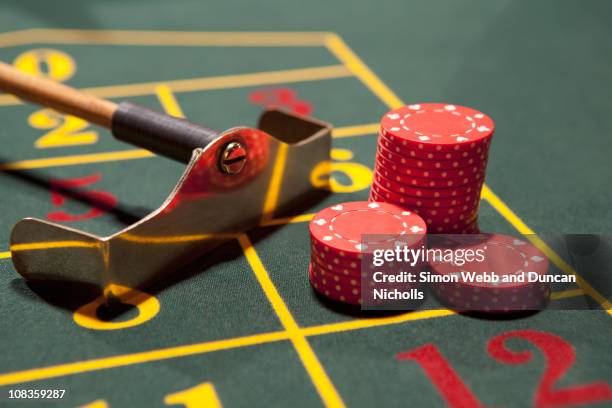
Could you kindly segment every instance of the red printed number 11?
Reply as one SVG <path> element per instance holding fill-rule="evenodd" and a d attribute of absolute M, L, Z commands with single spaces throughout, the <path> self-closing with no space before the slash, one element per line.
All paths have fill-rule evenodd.
<path fill-rule="evenodd" d="M 546 367 L 537 389 L 534 401 L 534 405 L 539 408 L 552 407 L 558 407 L 607 401 L 612 399 L 612 390 L 608 384 L 603 381 L 561 388 L 555 387 L 555 383 L 565 375 L 575 361 L 575 352 L 572 345 L 556 335 L 533 330 L 518 330 L 502 334 L 491 339 L 488 345 L 488 352 L 495 359 L 506 364 L 521 364 L 530 361 L 533 354 L 528 350 L 517 352 L 507 349 L 504 342 L 510 338 L 519 338 L 529 342 L 541 351 L 546 361 Z M 482 405 L 440 352 L 434 344 L 427 344 L 416 349 L 396 355 L 398 360 L 415 360 L 425 372 L 440 394 L 451 407 L 482 407 Z"/>

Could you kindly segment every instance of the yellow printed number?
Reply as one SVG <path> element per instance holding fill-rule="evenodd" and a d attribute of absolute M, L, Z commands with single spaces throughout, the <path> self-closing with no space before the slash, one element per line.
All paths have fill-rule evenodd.
<path fill-rule="evenodd" d="M 79 325 L 86 328 L 96 330 L 117 330 L 137 326 L 146 322 L 156 316 L 160 309 L 160 304 L 156 297 L 141 291 L 118 285 L 110 285 L 108 290 L 112 291 L 113 295 L 122 303 L 134 306 L 138 310 L 138 315 L 131 319 L 117 322 L 101 320 L 97 314 L 98 309 L 104 305 L 107 297 L 101 296 L 77 309 L 73 315 L 74 321 Z"/>
<path fill-rule="evenodd" d="M 182 405 L 186 408 L 222 408 L 222 405 L 218 397 L 213 384 L 209 382 L 206 382 L 191 388 L 167 395 L 164 399 L 165 405 Z M 105 400 L 101 399 L 79 407 L 80 408 L 109 408 L 109 406 Z"/>
<path fill-rule="evenodd" d="M 34 75 L 47 77 L 61 82 L 65 81 L 73 77 L 76 71 L 76 65 L 73 59 L 67 54 L 61 51 L 54 49 L 33 49 L 20 54 L 14 61 L 14 66 L 24 72 Z"/>
<path fill-rule="evenodd" d="M 372 181 L 372 172 L 368 167 L 358 163 L 349 162 L 353 157 L 353 153 L 348 149 L 336 149 L 331 150 L 331 157 L 334 161 L 330 162 L 326 161 L 319 163 L 313 170 L 310 177 L 312 185 L 317 188 L 325 188 L 337 193 L 346 193 L 358 191 L 368 188 Z M 338 181 L 337 177 L 334 177 L 334 173 L 343 173 L 348 179 L 348 183 L 344 184 Z"/>
<path fill-rule="evenodd" d="M 82 119 L 69 115 L 62 114 L 50 109 L 45 109 L 34 112 L 28 118 L 29 125 L 37 129 L 51 129 L 35 142 L 35 147 L 40 149 L 90 144 L 96 143 L 98 139 L 98 135 L 96 131 L 92 130 L 87 130 L 89 123 Z"/>
<path fill-rule="evenodd" d="M 175 393 L 167 395 L 164 400 L 165 404 L 170 405 L 182 404 L 187 408 L 222 408 L 222 405 L 219 399 L 212 383 L 203 383 L 194 387 Z"/>

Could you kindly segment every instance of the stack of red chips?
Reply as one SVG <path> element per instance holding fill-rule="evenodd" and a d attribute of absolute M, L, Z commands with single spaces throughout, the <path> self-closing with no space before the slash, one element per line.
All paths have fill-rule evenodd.
<path fill-rule="evenodd" d="M 428 233 L 478 233 L 477 218 L 481 191 L 484 181 L 489 148 L 494 129 L 494 123 L 490 117 L 473 109 L 456 105 L 427 103 L 405 106 L 389 112 L 383 116 L 378 141 L 374 179 L 370 196 L 371 201 L 392 203 L 419 214 L 426 221 Z"/>

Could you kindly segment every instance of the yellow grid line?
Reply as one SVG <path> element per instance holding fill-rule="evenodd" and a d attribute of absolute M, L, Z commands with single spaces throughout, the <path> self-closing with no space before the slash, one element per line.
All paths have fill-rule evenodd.
<path fill-rule="evenodd" d="M 31 43 L 48 44 L 58 43 L 65 44 L 154 46 L 176 46 L 263 47 L 319 47 L 323 45 L 325 39 L 330 33 L 324 32 L 214 32 L 117 30 L 85 30 L 63 29 L 27 29 L 18 31 L 0 34 L 0 47 L 12 47 L 31 44 Z"/>
<path fill-rule="evenodd" d="M 166 84 L 159 84 L 155 89 L 155 94 L 163 108 L 166 114 L 170 115 L 175 117 L 184 118 L 185 116 L 171 88 Z"/>
<path fill-rule="evenodd" d="M 304 335 L 300 332 L 300 328 L 288 308 L 271 279 L 248 237 L 245 233 L 238 238 L 241 247 L 266 296 L 271 304 L 275 312 L 286 331 L 321 398 L 327 407 L 343 407 L 344 403 Z"/>
<path fill-rule="evenodd" d="M 374 134 L 378 133 L 380 126 L 378 123 L 371 123 L 367 124 L 334 128 L 332 135 L 335 138 L 341 138 L 361 136 L 367 135 Z"/>
<path fill-rule="evenodd" d="M 25 170 L 66 166 L 116 161 L 128 160 L 155 157 L 153 153 L 147 150 L 141 149 L 130 149 L 128 150 L 87 154 L 63 156 L 47 158 L 22 160 L 13 162 L 0 163 L 0 171 L 8 171 Z"/>
<path fill-rule="evenodd" d="M 290 83 L 343 78 L 352 76 L 351 72 L 341 65 L 325 66 L 304 68 L 231 75 L 204 77 L 175 80 L 140 83 L 121 85 L 82 88 L 81 91 L 102 98 L 120 98 L 149 95 L 154 94 L 160 85 L 165 85 L 174 92 L 191 92 L 208 90 L 229 89 L 262 85 L 268 85 L 282 83 Z M 8 106 L 24 104 L 21 100 L 12 95 L 0 95 L 0 106 Z"/>
<path fill-rule="evenodd" d="M 277 207 L 279 197 L 283 179 L 289 147 L 290 145 L 280 142 L 276 154 L 276 158 L 272 168 L 272 174 L 262 209 L 262 214 L 263 214 L 261 222 L 264 222 L 272 217 Z"/>

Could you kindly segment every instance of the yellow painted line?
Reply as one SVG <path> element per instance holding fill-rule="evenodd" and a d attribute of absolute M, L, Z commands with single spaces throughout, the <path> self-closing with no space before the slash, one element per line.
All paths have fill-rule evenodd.
<path fill-rule="evenodd" d="M 275 226 L 288 224 L 293 223 L 299 223 L 308 222 L 314 217 L 314 213 L 312 214 L 303 214 L 298 216 L 282 218 L 278 218 L 265 221 L 260 226 L 266 227 L 271 226 Z"/>
<path fill-rule="evenodd" d="M 103 98 L 121 98 L 154 94 L 159 85 L 165 85 L 175 93 L 237 88 L 284 83 L 315 81 L 348 77 L 354 74 L 342 65 L 327 66 L 253 73 L 221 76 L 207 77 L 159 82 L 154 82 L 86 88 L 80 90 L 86 93 Z M 0 95 L 0 106 L 18 105 L 24 103 L 12 95 Z"/>
<path fill-rule="evenodd" d="M 24 251 L 41 250 L 61 248 L 97 248 L 101 245 L 97 242 L 71 241 L 54 241 L 52 242 L 39 242 L 16 244 L 11 246 L 11 251 L 13 252 Z"/>
<path fill-rule="evenodd" d="M 98 153 L 65 156 L 37 159 L 32 159 L 12 162 L 0 163 L 0 171 L 10 171 L 67 166 L 94 163 L 138 159 L 156 156 L 149 151 L 142 149 L 131 149 L 121 151 Z"/>
<path fill-rule="evenodd" d="M 385 103 L 391 110 L 405 105 L 396 94 L 388 87 L 381 80 L 347 45 L 337 34 L 329 34 L 325 40 L 325 44 L 330 52 L 334 55 L 356 76 L 363 82 L 365 86 L 369 89 Z"/>
<path fill-rule="evenodd" d="M 379 132 L 380 126 L 378 123 L 373 123 L 369 124 L 341 127 L 337 128 L 332 131 L 332 138 L 341 138 L 361 136 L 373 134 L 377 134 Z"/>
<path fill-rule="evenodd" d="M 9 251 L 3 251 L 5 252 L 0 252 L 0 259 L 6 259 L 11 258 L 11 252 Z"/>
<path fill-rule="evenodd" d="M 447 309 L 436 309 L 432 310 L 410 312 L 395 316 L 354 320 L 345 322 L 326 324 L 306 328 L 302 329 L 302 333 L 307 336 L 313 336 L 332 333 L 389 325 L 402 323 L 410 321 L 422 320 L 453 315 L 457 313 Z"/>
<path fill-rule="evenodd" d="M 59 43 L 64 44 L 136 45 L 153 46 L 190 46 L 249 47 L 288 47 L 305 46 L 310 47 L 323 46 L 324 40 L 330 33 L 324 32 L 201 32 L 179 31 L 151 31 L 129 30 L 82 30 L 60 29 L 29 29 L 5 33 L 0 34 L 0 47 L 27 45 L 32 43 L 47 44 Z"/>
<path fill-rule="evenodd" d="M 527 238 L 530 242 L 544 253 L 550 260 L 554 264 L 565 273 L 569 275 L 575 275 L 578 284 L 584 293 L 592 297 L 608 314 L 612 315 L 612 304 L 585 280 L 566 262 L 551 248 L 530 228 L 490 189 L 485 185 L 482 191 L 482 199 L 484 199 L 500 213 L 513 227 Z"/>
<path fill-rule="evenodd" d="M 164 110 L 167 114 L 175 117 L 184 118 L 184 114 L 175 96 L 170 87 L 164 84 L 160 84 L 155 89 L 155 93 L 162 106 Z"/>
<path fill-rule="evenodd" d="M 243 234 L 238 240 L 247 259 L 266 296 L 271 304 L 281 323 L 286 330 L 303 364 L 320 396 L 327 407 L 344 407 L 344 403 L 307 340 L 301 332 L 299 327 L 269 276 L 262 262 L 251 243 L 247 235 Z"/>
<path fill-rule="evenodd" d="M 26 370 L 3 374 L 0 374 L 0 386 L 39 380 L 93 371 L 144 363 L 211 352 L 274 342 L 289 339 L 286 332 L 281 331 L 269 333 L 259 334 L 235 338 L 167 348 L 143 352 L 101 358 L 40 368 Z"/>
<path fill-rule="evenodd" d="M 272 217 L 276 209 L 281 188 L 286 162 L 288 151 L 288 144 L 284 143 L 279 143 L 278 151 L 277 152 L 275 162 L 272 169 L 272 174 L 264 202 L 263 211 L 262 224 L 271 217 Z"/>

